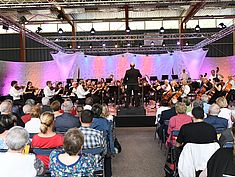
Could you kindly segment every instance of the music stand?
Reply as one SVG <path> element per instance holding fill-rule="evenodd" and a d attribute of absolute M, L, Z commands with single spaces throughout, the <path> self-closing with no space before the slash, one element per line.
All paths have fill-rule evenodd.
<path fill-rule="evenodd" d="M 106 83 L 111 83 L 112 79 L 113 78 L 106 78 Z"/>
<path fill-rule="evenodd" d="M 158 80 L 158 77 L 156 76 L 150 76 L 150 81 L 154 81 Z"/>
<path fill-rule="evenodd" d="M 163 80 L 168 80 L 168 75 L 162 75 L 162 80 L 165 81 Z"/>
<path fill-rule="evenodd" d="M 171 75 L 173 81 L 174 80 L 178 80 L 178 75 Z"/>

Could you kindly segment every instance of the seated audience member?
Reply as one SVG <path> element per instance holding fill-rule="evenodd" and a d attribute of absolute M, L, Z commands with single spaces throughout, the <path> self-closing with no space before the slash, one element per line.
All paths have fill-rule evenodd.
<path fill-rule="evenodd" d="M 233 127 L 235 130 L 235 122 L 234 124 L 235 120 L 235 110 L 232 110 L 231 115 L 231 121 L 233 122 L 232 127 L 231 127 L 227 129 L 222 132 L 220 137 L 219 139 L 219 143 L 221 146 L 222 147 L 228 142 L 234 142 L 232 131 Z"/>
<path fill-rule="evenodd" d="M 232 127 L 231 114 L 231 110 L 227 108 L 228 106 L 228 105 L 227 101 L 225 97 L 220 97 L 216 99 L 216 103 L 220 108 L 220 114 L 219 112 L 218 116 L 224 118 L 228 120 L 228 128 L 231 128 Z"/>
<path fill-rule="evenodd" d="M 26 105 L 23 106 L 23 110 L 24 114 L 21 118 L 24 123 L 26 123 L 31 120 L 31 115 L 30 115 L 32 108 L 31 106 L 26 104 Z"/>
<path fill-rule="evenodd" d="M 68 129 L 76 127 L 80 127 L 80 124 L 79 119 L 71 114 L 71 111 L 73 107 L 73 104 L 71 100 L 65 100 L 61 107 L 61 108 L 64 112 L 64 113 L 56 118 L 55 123 L 55 128 L 56 132 L 66 132 Z"/>
<path fill-rule="evenodd" d="M 182 99 L 182 102 L 186 104 L 187 109 L 186 112 L 187 114 L 192 111 L 191 103 L 191 99 L 190 101 L 189 97 L 186 97 Z"/>
<path fill-rule="evenodd" d="M 180 130 L 181 126 L 185 124 L 193 122 L 192 121 L 192 117 L 187 115 L 186 112 L 187 108 L 185 104 L 186 103 L 178 102 L 175 107 L 176 107 L 176 111 L 177 115 L 170 118 L 169 124 L 168 126 L 168 130 L 167 132 L 169 136 L 167 140 L 167 144 L 171 143 L 170 142 L 171 136 L 172 131 L 175 130 Z M 173 145 L 175 142 L 173 138 L 173 140 Z"/>
<path fill-rule="evenodd" d="M 221 133 L 222 130 L 227 129 L 228 125 L 228 120 L 224 118 L 218 117 L 218 116 L 220 112 L 220 107 L 216 104 L 215 103 L 211 105 L 209 109 L 209 114 L 208 116 L 204 121 L 214 126 L 217 132 L 217 133 Z"/>
<path fill-rule="evenodd" d="M 205 173 L 201 173 L 203 174 L 199 176 L 202 177 L 231 177 L 235 176 L 235 144 L 234 142 L 233 148 L 221 148 L 219 149 L 212 155 L 207 164 L 207 169 L 204 170 Z M 235 128 L 233 125 L 232 130 L 233 140 L 235 137 Z"/>
<path fill-rule="evenodd" d="M 61 105 L 59 101 L 57 100 L 56 100 L 52 102 L 50 106 L 50 107 L 52 110 L 55 118 L 63 114 L 61 111 Z"/>
<path fill-rule="evenodd" d="M 4 153 L 0 153 L 1 175 L 1 176 L 8 177 L 33 177 L 37 175 L 41 175 L 44 173 L 45 169 L 43 164 L 40 160 L 36 158 L 34 154 L 22 154 L 22 151 L 29 141 L 29 133 L 23 128 L 18 126 L 14 126 L 16 127 L 11 128 L 7 133 L 5 141 L 7 146 L 9 147 L 8 151 Z"/>
<path fill-rule="evenodd" d="M 61 147 L 63 144 L 63 136 L 54 132 L 53 133 L 54 123 L 54 114 L 49 112 L 44 112 L 40 117 L 41 124 L 40 127 L 40 133 L 36 135 L 33 136 L 32 141 L 31 147 L 34 148 L 54 148 Z M 37 155 L 37 158 L 41 159 L 46 167 L 47 168 L 48 168 L 49 160 L 49 156 Z"/>
<path fill-rule="evenodd" d="M 204 112 L 202 108 L 200 107 L 194 107 L 192 111 L 193 121 L 194 122 L 183 125 L 180 129 L 180 131 L 176 141 L 177 141 L 176 146 L 178 147 L 186 144 L 187 143 L 195 143 L 199 144 L 212 143 L 217 141 L 217 134 L 215 128 L 211 125 L 203 121 L 204 119 Z"/>
<path fill-rule="evenodd" d="M 87 97 L 89 98 L 86 98 L 85 102 L 85 106 L 82 108 L 85 110 L 91 110 L 92 108 L 93 102 L 93 98 L 91 97 Z"/>
<path fill-rule="evenodd" d="M 6 135 L 9 129 L 16 125 L 17 118 L 13 115 L 0 115 L 0 149 L 8 149 L 8 148 L 5 142 Z"/>
<path fill-rule="evenodd" d="M 49 97 L 43 97 L 42 100 L 42 104 L 41 113 L 49 111 L 52 112 L 52 110 L 50 106 L 50 101 Z"/>
<path fill-rule="evenodd" d="M 203 109 L 205 114 L 207 115 L 209 111 L 209 107 L 212 105 L 208 104 L 209 99 L 208 95 L 204 94 L 203 94 L 201 98 L 201 100 L 203 104 Z"/>
<path fill-rule="evenodd" d="M 166 110 L 169 110 L 170 108 L 168 104 L 168 101 L 164 99 L 163 98 L 160 102 L 159 108 L 157 108 L 156 117 L 155 125 L 156 124 L 157 124 L 160 118 L 162 112 Z"/>
<path fill-rule="evenodd" d="M 84 110 L 81 115 L 80 121 L 81 123 L 81 127 L 79 128 L 83 134 L 84 136 L 84 140 L 83 149 L 91 149 L 99 147 L 103 148 L 106 153 L 106 149 L 107 150 L 105 138 L 103 132 L 92 128 L 91 127 L 93 121 L 94 113 L 90 110 Z M 99 159 L 101 159 L 101 156 L 100 155 L 96 156 L 96 158 L 98 167 L 103 164 L 98 164 Z"/>
<path fill-rule="evenodd" d="M 31 115 L 31 120 L 26 123 L 25 125 L 25 129 L 30 133 L 39 133 L 40 131 L 40 114 L 41 110 L 39 105 L 36 105 L 32 107 L 30 115 Z"/>
<path fill-rule="evenodd" d="M 204 108 L 203 107 L 203 102 L 200 100 L 194 100 L 192 103 L 192 109 L 198 107 Z M 192 111 L 188 113 L 186 114 L 192 117 Z M 204 112 L 204 118 L 208 117 L 207 116 Z"/>
<path fill-rule="evenodd" d="M 0 105 L 0 111 L 1 115 L 12 115 L 16 116 L 17 120 L 17 122 L 16 122 L 18 126 L 20 126 L 24 127 L 25 125 L 24 123 L 18 115 L 12 112 L 12 110 L 13 104 L 11 100 L 7 100 L 3 101 Z"/>
<path fill-rule="evenodd" d="M 25 106 L 26 105 L 34 106 L 35 104 L 35 100 L 31 99 L 27 99 L 25 102 Z"/>
<path fill-rule="evenodd" d="M 81 153 L 82 147 L 84 143 L 84 138 L 82 132 L 77 128 L 74 128 L 70 129 L 65 133 L 63 146 L 64 150 L 54 150 L 50 155 L 50 162 L 49 167 L 51 172 L 51 176 L 54 177 L 75 176 L 82 176 L 93 177 L 94 169 L 95 165 L 95 157 L 90 154 L 83 154 Z"/>
<path fill-rule="evenodd" d="M 110 114 L 108 106 L 105 104 L 102 105 L 102 110 L 101 117 L 103 117 L 110 121 L 111 123 L 113 120 L 113 115 Z"/>

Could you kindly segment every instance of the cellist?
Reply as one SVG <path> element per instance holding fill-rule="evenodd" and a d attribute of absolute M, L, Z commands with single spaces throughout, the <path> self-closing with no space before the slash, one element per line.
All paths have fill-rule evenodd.
<path fill-rule="evenodd" d="M 235 100 L 235 82 L 233 78 L 235 76 L 229 75 L 228 76 L 228 80 L 223 87 L 223 92 L 222 94 L 224 97 L 225 95 L 228 102 L 229 103 L 231 101 Z"/>

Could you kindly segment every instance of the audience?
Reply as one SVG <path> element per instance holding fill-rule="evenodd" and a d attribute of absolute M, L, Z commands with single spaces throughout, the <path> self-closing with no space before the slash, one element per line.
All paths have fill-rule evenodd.
<path fill-rule="evenodd" d="M 227 129 L 228 125 L 228 120 L 224 118 L 222 118 L 218 116 L 220 112 L 220 107 L 216 104 L 215 103 L 211 105 L 209 109 L 209 114 L 208 116 L 204 121 L 214 126 L 217 132 L 217 133 L 221 133 L 224 129 Z"/>
<path fill-rule="evenodd" d="M 85 102 L 85 106 L 82 108 L 85 110 L 91 110 L 92 108 L 93 102 L 94 102 L 92 97 L 87 97 L 89 98 L 86 98 Z"/>
<path fill-rule="evenodd" d="M 156 119 L 155 124 L 157 124 L 160 119 L 161 113 L 166 110 L 169 110 L 170 108 L 167 100 L 163 99 L 160 101 L 159 109 L 158 107 L 156 114 Z"/>
<path fill-rule="evenodd" d="M 24 115 L 21 117 L 22 121 L 26 124 L 27 122 L 31 120 L 31 115 L 30 115 L 32 108 L 32 106 L 27 104 L 23 106 L 23 111 Z"/>
<path fill-rule="evenodd" d="M 73 107 L 73 104 L 71 100 L 65 100 L 61 107 L 64 112 L 64 113 L 56 118 L 55 123 L 55 128 L 56 132 L 66 132 L 68 129 L 76 127 L 80 127 L 80 124 L 79 119 L 71 114 L 71 111 Z"/>
<path fill-rule="evenodd" d="M 55 118 L 63 114 L 61 111 L 61 105 L 59 101 L 57 100 L 56 100 L 52 102 L 50 106 L 50 107 L 52 110 Z"/>
<path fill-rule="evenodd" d="M 204 94 L 203 94 L 201 98 L 201 100 L 203 104 L 203 109 L 205 114 L 207 115 L 209 111 L 210 104 L 208 104 L 209 99 L 208 95 Z"/>
<path fill-rule="evenodd" d="M 110 114 L 109 107 L 105 104 L 102 105 L 102 110 L 101 117 L 103 117 L 110 121 L 111 122 L 112 122 L 114 117 Z"/>
<path fill-rule="evenodd" d="M 42 104 L 41 113 L 49 111 L 52 112 L 52 110 L 50 106 L 50 98 L 48 97 L 43 97 L 42 100 Z"/>
<path fill-rule="evenodd" d="M 94 168 L 96 164 L 95 163 L 95 157 L 89 154 L 82 154 L 81 151 L 82 147 L 84 143 L 84 138 L 82 132 L 77 128 L 74 128 L 70 129 L 65 133 L 63 146 L 64 150 L 54 150 L 50 155 L 50 165 L 49 165 L 52 177 L 76 176 L 83 176 L 92 177 L 95 169 Z"/>
<path fill-rule="evenodd" d="M 42 175 L 45 171 L 44 165 L 43 164 L 40 160 L 36 158 L 34 154 L 22 154 L 22 151 L 29 141 L 29 134 L 24 128 L 17 126 L 16 126 L 12 128 L 7 132 L 5 141 L 7 146 L 9 147 L 8 152 L 2 153 L 0 153 L 1 175 L 1 176 L 6 177 L 33 177 L 37 175 Z"/>
<path fill-rule="evenodd" d="M 43 148 L 41 149 L 50 148 L 54 148 L 61 147 L 63 144 L 63 136 L 54 132 L 53 133 L 54 123 L 54 114 L 50 112 L 44 112 L 40 117 L 41 124 L 40 127 L 40 133 L 36 135 L 33 136 L 32 141 L 31 147 L 34 148 Z M 41 159 L 47 168 L 48 168 L 49 160 L 49 156 L 37 155 L 37 158 Z"/>
<path fill-rule="evenodd" d="M 25 125 L 25 129 L 30 133 L 39 133 L 40 131 L 40 115 L 41 109 L 39 105 L 36 105 L 32 107 L 30 115 L 31 115 L 31 120 L 26 123 Z"/>

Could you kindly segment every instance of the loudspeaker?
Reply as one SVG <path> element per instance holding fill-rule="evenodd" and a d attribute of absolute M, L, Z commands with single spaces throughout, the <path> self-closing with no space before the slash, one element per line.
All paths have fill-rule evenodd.
<path fill-rule="evenodd" d="M 119 108 L 117 111 L 117 115 L 146 115 L 146 109 L 145 111 L 144 107 L 133 107 L 129 108 Z"/>

